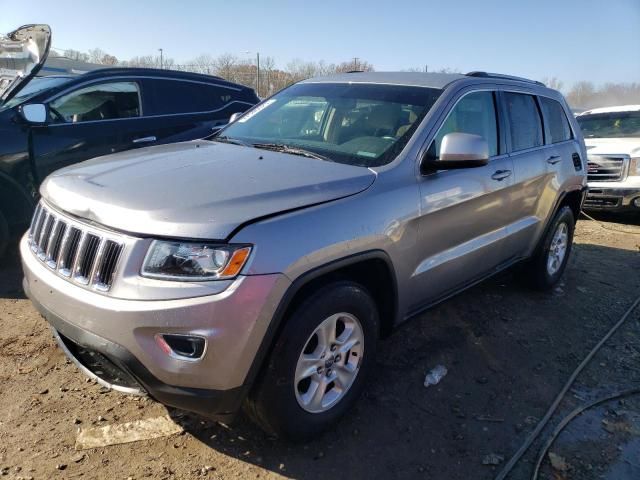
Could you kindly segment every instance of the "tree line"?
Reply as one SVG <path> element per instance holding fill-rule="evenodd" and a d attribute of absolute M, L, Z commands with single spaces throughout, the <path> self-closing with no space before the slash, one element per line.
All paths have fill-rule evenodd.
<path fill-rule="evenodd" d="M 338 63 L 327 63 L 323 61 L 306 61 L 298 59 L 291 61 L 283 68 L 277 68 L 274 57 L 260 57 L 260 74 L 258 78 L 256 59 L 250 59 L 227 53 L 216 56 L 209 54 L 202 54 L 184 63 L 177 63 L 173 58 L 156 55 L 137 56 L 127 60 L 121 60 L 98 48 L 85 52 L 69 49 L 62 51 L 52 51 L 52 55 L 101 65 L 168 69 L 215 75 L 233 82 L 249 86 L 255 89 L 260 97 L 267 97 L 296 82 L 307 78 L 356 70 L 365 71 L 375 71 L 374 66 L 370 62 L 356 58 Z M 608 83 L 598 86 L 589 81 L 580 81 L 573 84 L 567 89 L 562 81 L 555 77 L 548 77 L 541 80 L 548 86 L 561 91 L 572 108 L 579 110 L 607 106 L 629 104 L 640 104 L 640 83 Z M 447 73 L 461 73 L 456 69 L 446 68 L 435 71 Z M 425 71 L 428 66 L 418 68 L 408 68 L 404 71 Z"/>

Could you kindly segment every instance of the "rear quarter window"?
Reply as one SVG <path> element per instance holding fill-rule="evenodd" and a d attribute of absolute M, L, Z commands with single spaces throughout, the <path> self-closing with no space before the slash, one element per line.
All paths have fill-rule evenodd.
<path fill-rule="evenodd" d="M 558 101 L 545 97 L 539 97 L 541 109 L 544 117 L 545 126 L 546 144 L 552 144 L 572 139 L 572 137 L 570 126 L 563 107 Z"/>
<path fill-rule="evenodd" d="M 535 99 L 532 95 L 509 92 L 505 92 L 504 96 L 510 130 L 511 147 L 512 151 L 524 150 L 529 148 L 538 147 L 543 145 L 543 140 L 542 125 Z"/>
<path fill-rule="evenodd" d="M 238 93 L 236 90 L 202 83 L 190 82 L 175 80 L 154 80 L 148 84 L 149 93 L 152 97 L 154 106 L 153 110 L 155 114 L 176 114 L 210 112 L 222 109 L 227 105 L 235 101 Z"/>

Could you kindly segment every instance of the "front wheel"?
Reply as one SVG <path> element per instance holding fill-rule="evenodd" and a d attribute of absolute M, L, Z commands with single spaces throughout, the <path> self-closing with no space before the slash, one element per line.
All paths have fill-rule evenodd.
<path fill-rule="evenodd" d="M 378 337 L 378 314 L 375 303 L 364 287 L 352 282 L 336 282 L 320 289 L 306 298 L 286 321 L 286 325 L 277 341 L 266 367 L 249 397 L 247 407 L 248 414 L 267 432 L 291 440 L 308 440 L 319 434 L 339 419 L 357 399 L 364 385 L 366 376 L 375 359 L 376 344 Z"/>
<path fill-rule="evenodd" d="M 532 286 L 541 290 L 552 289 L 561 277 L 565 269 L 571 252 L 575 223 L 574 215 L 570 207 L 564 206 L 557 212 L 533 257 L 528 263 L 527 274 Z"/>

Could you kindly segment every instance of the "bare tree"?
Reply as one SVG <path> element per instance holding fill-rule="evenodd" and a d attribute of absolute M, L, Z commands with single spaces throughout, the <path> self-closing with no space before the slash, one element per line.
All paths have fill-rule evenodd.
<path fill-rule="evenodd" d="M 556 90 L 561 91 L 564 85 L 564 84 L 561 80 L 554 76 L 552 77 L 544 77 L 541 81 L 549 88 Z"/>

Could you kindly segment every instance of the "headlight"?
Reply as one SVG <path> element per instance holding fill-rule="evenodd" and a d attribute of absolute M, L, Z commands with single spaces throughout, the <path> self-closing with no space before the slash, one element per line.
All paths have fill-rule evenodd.
<path fill-rule="evenodd" d="M 631 159 L 630 165 L 629 174 L 633 176 L 640 176 L 640 157 L 636 157 Z"/>
<path fill-rule="evenodd" d="M 146 277 L 170 280 L 191 281 L 201 281 L 233 278 L 239 273 L 246 262 L 251 251 L 251 247 L 244 245 L 221 245 L 191 242 L 183 242 L 161 241 L 155 240 L 151 245 L 144 261 L 141 274 Z"/>

